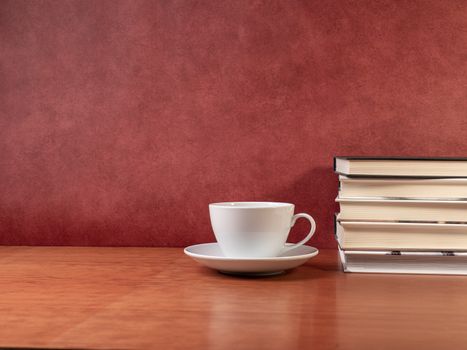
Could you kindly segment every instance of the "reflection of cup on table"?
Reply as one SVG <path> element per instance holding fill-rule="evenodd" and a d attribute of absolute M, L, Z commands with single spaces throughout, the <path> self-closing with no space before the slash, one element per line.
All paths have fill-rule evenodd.
<path fill-rule="evenodd" d="M 302 213 L 294 215 L 294 205 L 289 203 L 271 202 L 226 202 L 222 203 L 214 203 L 209 205 L 211 223 L 216 239 L 219 244 L 224 255 L 228 257 L 243 258 L 273 257 L 304 244 L 313 236 L 316 226 L 314 219 L 310 215 Z M 285 245 L 291 228 L 298 218 L 305 218 L 311 222 L 310 233 L 301 241 L 292 245 Z"/>

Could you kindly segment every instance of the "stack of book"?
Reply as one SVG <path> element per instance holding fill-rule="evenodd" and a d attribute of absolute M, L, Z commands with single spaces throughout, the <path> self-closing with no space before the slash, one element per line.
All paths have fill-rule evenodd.
<path fill-rule="evenodd" d="M 340 179 L 339 194 L 336 200 L 340 206 L 340 212 L 336 216 L 335 234 L 339 247 L 339 252 L 344 272 L 448 274 L 467 274 L 467 159 L 451 158 L 379 158 L 357 157 L 335 157 L 334 168 Z"/>

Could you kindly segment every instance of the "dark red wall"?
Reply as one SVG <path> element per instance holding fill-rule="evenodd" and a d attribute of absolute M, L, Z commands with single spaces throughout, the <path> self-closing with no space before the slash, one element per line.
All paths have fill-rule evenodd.
<path fill-rule="evenodd" d="M 298 211 L 310 212 L 317 220 L 319 230 L 313 244 L 322 247 L 333 246 L 332 223 L 338 182 L 331 168 L 333 155 L 438 155 L 467 156 L 467 1 L 116 1 L 1 1 L 0 6 L 0 244 L 144 245 L 180 246 L 213 240 L 206 206 L 211 202 L 241 200 L 285 201 L 295 203 Z M 297 240 L 306 226 L 303 222 L 291 237 Z"/>

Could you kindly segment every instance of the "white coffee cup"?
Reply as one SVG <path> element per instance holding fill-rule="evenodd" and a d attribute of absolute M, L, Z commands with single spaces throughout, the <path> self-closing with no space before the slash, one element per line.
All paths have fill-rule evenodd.
<path fill-rule="evenodd" d="M 216 239 L 224 255 L 228 257 L 243 258 L 273 257 L 304 244 L 313 237 L 316 227 L 314 219 L 308 214 L 302 213 L 294 215 L 294 205 L 289 203 L 269 202 L 225 202 L 209 204 L 210 219 Z M 291 228 L 298 218 L 306 218 L 311 224 L 311 229 L 307 236 L 298 243 L 285 245 Z"/>

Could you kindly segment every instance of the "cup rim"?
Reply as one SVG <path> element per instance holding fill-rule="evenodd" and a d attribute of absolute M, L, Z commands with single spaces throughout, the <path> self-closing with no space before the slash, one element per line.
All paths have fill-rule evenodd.
<path fill-rule="evenodd" d="M 294 207 L 294 205 L 290 203 L 280 202 L 255 201 L 239 201 L 237 202 L 225 202 L 209 203 L 209 207 L 219 208 L 238 209 L 271 209 L 275 208 Z"/>

